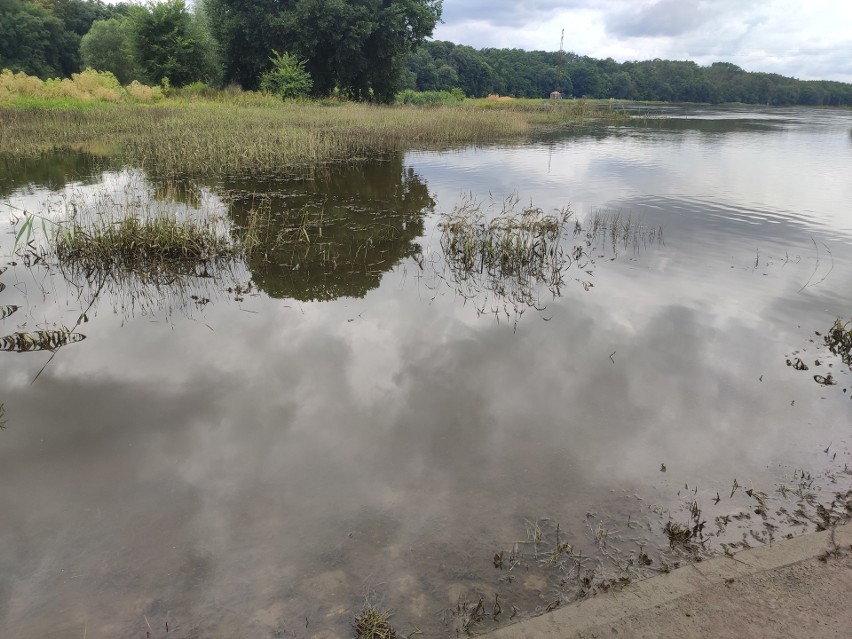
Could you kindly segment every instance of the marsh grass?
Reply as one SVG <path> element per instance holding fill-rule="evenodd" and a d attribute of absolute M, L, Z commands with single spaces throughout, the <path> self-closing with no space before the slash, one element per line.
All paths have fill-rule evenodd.
<path fill-rule="evenodd" d="M 153 273 L 191 268 L 231 257 L 238 252 L 238 248 L 220 230 L 214 222 L 208 220 L 180 219 L 173 213 L 161 212 L 151 217 L 132 216 L 114 220 L 99 218 L 86 224 L 73 220 L 59 228 L 55 236 L 55 249 L 60 265 L 73 265 L 88 270 L 107 271 L 121 269 Z"/>
<path fill-rule="evenodd" d="M 640 219 L 629 213 L 618 211 L 613 212 L 602 210 L 596 210 L 581 223 L 575 227 L 575 234 L 584 233 L 591 243 L 608 244 L 614 254 L 621 249 L 632 248 L 635 252 L 654 244 L 663 244 L 663 234 L 662 227 L 654 227 L 642 224 Z"/>
<path fill-rule="evenodd" d="M 446 275 L 439 274 L 461 297 L 473 301 L 479 313 L 492 313 L 517 322 L 528 307 L 543 310 L 549 297 L 554 299 L 560 296 L 568 268 L 573 264 L 578 265 L 578 274 L 589 265 L 583 245 L 571 246 L 565 242 L 573 234 L 572 212 L 566 208 L 549 213 L 533 206 L 519 207 L 517 196 L 511 196 L 497 205 L 485 206 L 473 199 L 466 199 L 450 213 L 445 215 L 439 225 Z M 584 280 L 583 285 L 588 289 L 592 284 Z"/>
<path fill-rule="evenodd" d="M 357 639 L 396 639 L 397 635 L 390 623 L 390 613 L 387 611 L 381 611 L 371 604 L 366 601 L 360 612 L 356 614 L 353 624 L 356 634 Z"/>
<path fill-rule="evenodd" d="M 349 162 L 410 149 L 442 149 L 477 143 L 527 138 L 533 130 L 607 115 L 594 109 L 521 102 L 482 108 L 475 100 L 440 107 L 382 106 L 353 103 L 327 105 L 319 102 L 282 103 L 261 94 L 239 95 L 208 100 L 166 99 L 154 104 L 102 103 L 93 108 L 89 102 L 63 103 L 53 108 L 0 108 L 0 149 L 11 155 L 31 155 L 55 148 L 103 145 L 108 142 L 128 162 L 159 176 L 261 174 L 280 174 L 284 169 L 336 162 Z"/>

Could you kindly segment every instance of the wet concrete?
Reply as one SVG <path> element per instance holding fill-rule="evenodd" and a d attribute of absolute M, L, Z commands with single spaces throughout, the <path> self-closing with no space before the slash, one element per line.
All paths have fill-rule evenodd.
<path fill-rule="evenodd" d="M 852 523 L 837 527 L 833 540 L 830 530 L 776 543 L 770 547 L 757 548 L 682 567 L 668 574 L 633 584 L 618 592 L 612 592 L 570 605 L 550 613 L 499 629 L 488 636 L 494 639 L 624 637 L 849 637 L 852 617 Z"/>

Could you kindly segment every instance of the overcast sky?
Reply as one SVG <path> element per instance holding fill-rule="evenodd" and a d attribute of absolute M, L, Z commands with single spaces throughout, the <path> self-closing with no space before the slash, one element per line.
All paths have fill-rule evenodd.
<path fill-rule="evenodd" d="M 660 58 L 695 61 L 703 65 L 718 61 L 730 62 L 750 71 L 767 71 L 803 79 L 822 79 L 852 82 L 852 0 L 444 0 L 443 21 L 434 31 L 434 38 L 472 46 L 554 51 L 559 49 L 561 30 L 565 31 L 564 50 L 597 58 L 611 57 L 617 61 Z"/>

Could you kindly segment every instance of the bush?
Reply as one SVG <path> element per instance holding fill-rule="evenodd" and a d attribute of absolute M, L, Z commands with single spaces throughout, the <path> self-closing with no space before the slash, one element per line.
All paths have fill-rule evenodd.
<path fill-rule="evenodd" d="M 40 100 L 75 100 L 81 102 L 120 102 L 130 98 L 136 101 L 149 102 L 162 98 L 163 94 L 159 87 L 151 88 L 134 80 L 127 88 L 123 88 L 116 77 L 111 72 L 97 71 L 88 68 L 84 72 L 72 74 L 71 78 L 42 80 L 22 72 L 14 73 L 9 70 L 3 70 L 0 74 L 0 100 L 20 102 L 21 98 L 36 98 Z"/>
<path fill-rule="evenodd" d="M 465 98 L 463 91 L 457 88 L 451 92 L 443 91 L 416 91 L 407 89 L 397 94 L 395 101 L 398 104 L 417 106 L 429 106 L 452 105 L 461 103 Z"/>
<path fill-rule="evenodd" d="M 270 59 L 273 64 L 273 69 L 262 74 L 260 82 L 261 89 L 285 99 L 295 99 L 307 96 L 313 86 L 313 81 L 305 68 L 305 61 L 286 52 L 281 54 L 273 50 L 273 55 Z"/>

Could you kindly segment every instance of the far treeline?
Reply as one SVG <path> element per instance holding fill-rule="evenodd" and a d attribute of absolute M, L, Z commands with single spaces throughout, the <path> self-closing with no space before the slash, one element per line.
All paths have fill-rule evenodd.
<path fill-rule="evenodd" d="M 719 62 L 704 68 L 693 62 L 658 60 L 620 63 L 563 52 L 526 51 L 515 49 L 477 49 L 448 42 L 427 41 L 441 17 L 442 0 L 196 0 L 191 8 L 182 0 L 165 0 L 161 2 L 105 4 L 99 0 L 0 0 L 0 68 L 45 78 L 66 78 L 86 68 L 112 72 L 123 86 L 136 81 L 165 88 L 204 84 L 215 88 L 232 85 L 251 90 L 262 89 L 286 98 L 335 96 L 356 100 L 390 103 L 401 90 L 445 91 L 477 98 L 491 94 L 542 99 L 556 90 L 566 97 L 610 98 L 653 101 L 832 106 L 852 106 L 852 84 L 824 81 L 802 81 L 774 74 L 747 72 L 730 63 Z"/>

